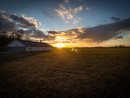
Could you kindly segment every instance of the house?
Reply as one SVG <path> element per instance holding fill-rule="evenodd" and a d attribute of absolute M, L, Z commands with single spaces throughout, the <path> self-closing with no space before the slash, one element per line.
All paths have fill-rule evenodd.
<path fill-rule="evenodd" d="M 14 40 L 8 44 L 7 47 L 7 51 L 12 52 L 25 51 L 44 51 L 51 50 L 54 48 L 52 46 L 47 43 L 37 42 L 30 41 L 26 40 Z"/>

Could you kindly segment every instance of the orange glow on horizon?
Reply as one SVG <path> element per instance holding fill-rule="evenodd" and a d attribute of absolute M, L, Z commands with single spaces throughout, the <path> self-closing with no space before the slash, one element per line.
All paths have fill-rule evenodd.
<path fill-rule="evenodd" d="M 53 46 L 56 46 L 58 48 L 63 48 L 64 46 L 64 44 L 62 43 L 58 43 Z"/>

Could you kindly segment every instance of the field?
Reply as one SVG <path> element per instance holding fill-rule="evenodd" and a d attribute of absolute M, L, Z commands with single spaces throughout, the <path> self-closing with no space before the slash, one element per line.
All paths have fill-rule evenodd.
<path fill-rule="evenodd" d="M 28 98 L 42 98 L 50 97 L 69 98 L 67 97 L 74 98 L 78 97 L 80 98 L 85 97 L 90 98 L 97 97 L 101 98 L 112 97 L 112 96 L 116 98 L 129 98 L 130 96 L 130 60 L 130 49 L 128 48 L 89 48 L 87 49 L 79 49 L 75 52 L 70 49 L 56 49 L 52 51 L 44 52 L 28 52 L 22 53 L 24 52 L 18 53 L 0 53 L 0 98 L 17 98 L 21 97 Z"/>

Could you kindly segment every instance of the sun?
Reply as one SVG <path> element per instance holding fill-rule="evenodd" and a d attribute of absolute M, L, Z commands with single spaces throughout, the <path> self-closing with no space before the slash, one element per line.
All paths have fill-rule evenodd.
<path fill-rule="evenodd" d="M 63 43 L 58 43 L 54 45 L 58 48 L 60 48 L 64 47 L 64 44 Z"/>

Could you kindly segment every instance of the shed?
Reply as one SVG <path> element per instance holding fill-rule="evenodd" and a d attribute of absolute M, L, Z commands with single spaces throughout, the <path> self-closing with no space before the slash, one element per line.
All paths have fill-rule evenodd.
<path fill-rule="evenodd" d="M 12 52 L 25 51 L 44 51 L 51 50 L 54 48 L 52 46 L 47 43 L 39 42 L 30 41 L 26 40 L 14 40 L 8 44 L 7 47 L 7 51 Z"/>

